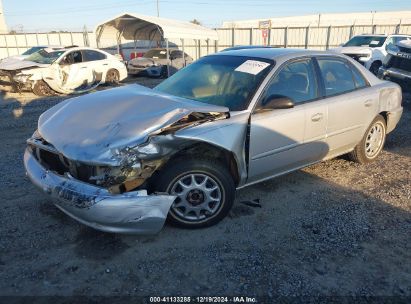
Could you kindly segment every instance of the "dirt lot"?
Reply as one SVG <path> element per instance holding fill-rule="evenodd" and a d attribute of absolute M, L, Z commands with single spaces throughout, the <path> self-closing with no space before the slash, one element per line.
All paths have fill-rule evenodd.
<path fill-rule="evenodd" d="M 341 158 L 325 162 L 288 175 L 238 191 L 236 202 L 230 216 L 218 225 L 208 229 L 191 231 L 166 226 L 159 235 L 147 237 L 115 235 L 97 232 L 70 219 L 51 204 L 50 200 L 33 186 L 25 176 L 22 160 L 26 140 L 36 128 L 37 119 L 42 112 L 61 101 L 62 97 L 36 98 L 31 95 L 6 94 L 0 96 L 0 204 L 0 295 L 143 295 L 147 296 L 204 295 L 238 295 L 264 297 L 295 296 L 411 296 L 411 115 L 410 96 L 405 103 L 405 112 L 398 128 L 388 137 L 385 151 L 376 163 L 362 166 Z M 261 207 L 250 207 L 242 202 L 260 199 Z M 150 86 L 154 83 L 141 78 L 140 82 Z"/>

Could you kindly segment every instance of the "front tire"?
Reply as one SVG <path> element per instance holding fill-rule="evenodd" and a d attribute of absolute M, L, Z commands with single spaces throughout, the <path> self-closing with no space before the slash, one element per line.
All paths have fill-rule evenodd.
<path fill-rule="evenodd" d="M 353 161 L 363 164 L 368 163 L 373 161 L 380 155 L 384 145 L 386 136 L 386 123 L 384 118 L 379 114 L 373 121 L 365 133 L 365 134 L 360 143 L 355 147 L 353 151 L 348 154 L 349 158 Z"/>
<path fill-rule="evenodd" d="M 155 191 L 166 192 L 178 196 L 169 211 L 168 220 L 171 224 L 181 227 L 188 228 L 199 228 L 208 227 L 214 225 L 223 219 L 228 213 L 233 205 L 235 194 L 235 187 L 233 179 L 226 166 L 215 160 L 196 159 L 182 160 L 174 161 L 159 172 L 159 175 L 155 182 Z"/>
<path fill-rule="evenodd" d="M 33 93 L 38 96 L 49 96 L 54 95 L 54 91 L 50 88 L 46 82 L 42 80 L 37 80 L 39 81 L 36 81 L 32 89 Z"/>

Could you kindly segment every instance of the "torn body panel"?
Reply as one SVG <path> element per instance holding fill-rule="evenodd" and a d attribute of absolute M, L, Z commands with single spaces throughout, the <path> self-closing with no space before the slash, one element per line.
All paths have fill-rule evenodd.
<path fill-rule="evenodd" d="M 46 169 L 36 160 L 32 153 L 27 149 L 24 156 L 24 162 L 28 176 L 34 184 L 55 199 L 54 204 L 64 212 L 81 223 L 102 231 L 121 233 L 151 234 L 159 232 L 163 226 L 169 210 L 175 198 L 174 196 L 166 195 L 149 195 L 144 191 L 136 191 L 113 195 L 106 189 L 83 183 L 69 176 L 62 176 Z"/>

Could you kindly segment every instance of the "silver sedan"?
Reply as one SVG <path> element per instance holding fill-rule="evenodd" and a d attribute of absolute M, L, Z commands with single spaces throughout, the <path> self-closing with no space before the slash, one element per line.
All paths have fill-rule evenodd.
<path fill-rule="evenodd" d="M 153 89 L 132 85 L 99 92 L 64 101 L 42 114 L 39 120 L 38 129 L 29 140 L 24 159 L 26 170 L 32 182 L 55 199 L 56 206 L 73 218 L 87 225 L 103 231 L 129 233 L 155 233 L 160 231 L 167 217 L 170 223 L 189 228 L 198 228 L 214 225 L 225 217 L 233 204 L 236 190 L 343 154 L 360 163 L 374 161 L 382 151 L 387 133 L 395 128 L 402 114 L 401 89 L 396 84 L 378 79 L 358 63 L 343 55 L 304 50 L 257 48 L 224 52 L 204 57 L 180 71 Z"/>

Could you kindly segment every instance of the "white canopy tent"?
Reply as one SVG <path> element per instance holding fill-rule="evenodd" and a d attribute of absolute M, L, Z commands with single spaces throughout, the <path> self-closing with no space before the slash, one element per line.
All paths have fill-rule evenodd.
<path fill-rule="evenodd" d="M 161 41 L 165 42 L 167 50 L 167 57 L 169 54 L 168 49 L 169 47 L 169 39 L 181 39 L 183 51 L 184 54 L 184 39 L 214 41 L 218 40 L 218 35 L 216 31 L 205 27 L 188 22 L 144 15 L 131 13 L 123 13 L 98 25 L 95 30 L 97 46 L 100 47 L 100 40 L 103 34 L 107 35 L 107 33 L 115 36 L 119 50 L 120 49 L 121 39 L 132 40 L 136 41 L 138 40 Z"/>

